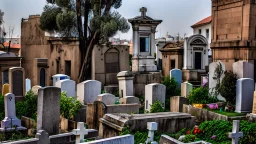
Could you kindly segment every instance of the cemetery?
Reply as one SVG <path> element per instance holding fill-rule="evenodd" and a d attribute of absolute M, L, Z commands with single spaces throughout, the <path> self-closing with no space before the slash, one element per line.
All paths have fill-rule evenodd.
<path fill-rule="evenodd" d="M 191 26 L 194 30 L 193 35 L 182 37 L 179 33 L 176 37 L 170 36 L 163 41 L 155 39 L 159 29 L 165 21 L 151 18 L 147 15 L 155 13 L 154 9 L 143 7 L 139 9 L 139 15 L 132 18 L 123 17 L 118 11 L 112 13 L 111 9 L 119 10 L 123 1 L 85 1 L 77 0 L 73 3 L 69 1 L 54 1 L 48 0 L 41 15 L 29 15 L 28 19 L 22 18 L 21 23 L 21 51 L 16 55 L 10 52 L 11 42 L 4 48 L 6 52 L 0 52 L 0 87 L 1 91 L 0 98 L 0 143 L 9 144 L 159 144 L 256 144 L 256 88 L 255 84 L 256 62 L 254 51 L 256 45 L 255 37 L 251 38 L 254 21 L 256 12 L 248 10 L 248 6 L 256 9 L 255 2 L 238 0 L 211 1 L 211 9 L 214 13 L 209 17 Z M 131 46 L 123 43 L 117 44 L 110 40 L 120 32 L 126 34 L 131 30 L 132 35 Z M 3 14 L 0 8 L 0 45 L 1 45 L 3 25 Z M 204 35 L 201 30 L 210 25 L 213 30 L 209 29 L 205 31 L 208 35 Z M 245 30 L 241 32 L 235 30 L 234 25 Z M 237 8 L 232 9 L 234 5 L 245 10 L 242 12 Z M 223 23 L 224 17 L 228 21 Z M 244 27 L 250 27 L 249 31 Z M 250 22 L 244 20 L 249 18 Z"/>

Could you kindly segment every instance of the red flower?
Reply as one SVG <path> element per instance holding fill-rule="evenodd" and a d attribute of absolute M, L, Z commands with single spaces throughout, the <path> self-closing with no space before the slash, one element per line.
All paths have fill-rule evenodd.
<path fill-rule="evenodd" d="M 195 126 L 193 133 L 195 135 L 201 133 L 201 130 L 197 127 L 199 126 Z"/>
<path fill-rule="evenodd" d="M 191 133 L 189 129 L 186 133 L 186 134 L 190 134 Z"/>

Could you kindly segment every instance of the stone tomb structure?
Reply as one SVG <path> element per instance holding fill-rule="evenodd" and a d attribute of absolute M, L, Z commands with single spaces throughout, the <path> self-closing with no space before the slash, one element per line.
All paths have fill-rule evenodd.
<path fill-rule="evenodd" d="M 14 94 L 16 98 L 16 100 L 18 100 L 22 99 L 25 95 L 26 92 L 25 87 L 25 72 L 23 68 L 19 67 L 13 67 L 9 69 L 9 92 Z"/>
<path fill-rule="evenodd" d="M 184 128 L 190 128 L 194 126 L 195 122 L 195 118 L 189 114 L 183 113 L 164 112 L 166 113 L 161 113 L 139 114 L 135 114 L 131 115 L 127 114 L 105 114 L 103 118 L 100 119 L 100 123 L 99 136 L 105 138 L 111 137 L 119 135 L 123 128 L 128 126 L 131 131 L 137 130 L 135 131 L 143 131 L 147 130 L 147 123 L 152 121 L 158 123 L 158 130 L 161 132 L 170 133 L 174 133 Z"/>
<path fill-rule="evenodd" d="M 161 20 L 155 20 L 151 18 L 146 15 L 147 9 L 148 8 L 143 7 L 140 9 L 141 15 L 134 18 L 127 20 L 131 23 L 133 30 L 133 48 L 132 67 L 132 71 L 137 72 L 153 72 L 157 71 L 157 67 L 155 64 L 155 59 L 154 55 L 155 51 L 155 35 L 157 26 L 163 21 Z"/>

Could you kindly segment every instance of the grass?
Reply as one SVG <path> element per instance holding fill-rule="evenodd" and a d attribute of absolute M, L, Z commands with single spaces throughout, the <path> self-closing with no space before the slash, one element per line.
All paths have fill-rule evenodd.
<path fill-rule="evenodd" d="M 209 109 L 205 109 L 209 111 L 210 111 L 223 115 L 230 117 L 240 116 L 244 116 L 247 114 L 243 113 L 229 112 L 225 112 L 225 111 L 220 112 L 220 110 L 218 109 L 213 110 Z"/>

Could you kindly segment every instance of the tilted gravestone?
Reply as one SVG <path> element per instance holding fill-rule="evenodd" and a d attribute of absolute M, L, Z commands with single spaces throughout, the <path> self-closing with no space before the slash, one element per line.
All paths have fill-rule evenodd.
<path fill-rule="evenodd" d="M 14 94 L 17 97 L 23 97 L 25 94 L 25 72 L 23 68 L 19 67 L 14 67 L 9 69 L 9 92 Z"/>
<path fill-rule="evenodd" d="M 248 113 L 252 112 L 253 103 L 254 85 L 254 80 L 249 78 L 241 78 L 243 79 L 238 79 L 236 85 L 236 109 L 235 111 L 239 113 Z"/>
<path fill-rule="evenodd" d="M 150 111 L 151 105 L 158 100 L 164 105 L 162 106 L 165 106 L 165 102 L 166 90 L 166 86 L 161 84 L 155 83 L 154 84 L 150 84 L 145 86 L 145 109 L 146 111 Z"/>
<path fill-rule="evenodd" d="M 174 78 L 177 83 L 178 83 L 178 87 L 180 87 L 182 82 L 182 71 L 179 69 L 173 69 L 171 70 L 170 71 L 170 78 Z"/>
<path fill-rule="evenodd" d="M 21 126 L 21 121 L 16 117 L 15 100 L 15 95 L 11 93 L 7 93 L 7 95 L 6 93 L 4 97 L 5 111 L 5 117 L 1 122 L 1 127 L 0 131 L 9 130 L 14 129 L 15 126 L 17 130 L 23 130 L 27 129 Z"/>
<path fill-rule="evenodd" d="M 64 80 L 60 80 L 55 83 L 56 87 L 57 87 L 61 88 L 61 92 L 66 92 L 68 97 L 75 97 L 76 95 L 76 82 L 72 80 L 66 79 Z"/>
<path fill-rule="evenodd" d="M 97 96 L 101 94 L 101 82 L 94 80 L 88 80 L 78 84 L 77 87 L 77 96 L 79 101 L 84 104 L 96 102 L 94 101 L 97 101 Z"/>
<path fill-rule="evenodd" d="M 45 88 L 40 88 L 38 92 L 38 105 L 37 114 L 38 112 L 37 119 L 37 131 L 40 130 L 44 130 L 50 135 L 58 134 L 59 132 L 60 113 L 60 103 L 61 89 L 56 87 L 43 87 Z"/>
<path fill-rule="evenodd" d="M 100 101 L 104 103 L 106 105 L 114 105 L 115 104 L 115 100 L 116 100 L 115 96 L 111 94 L 105 93 L 106 94 L 102 94 L 98 96 L 98 101 Z"/>

